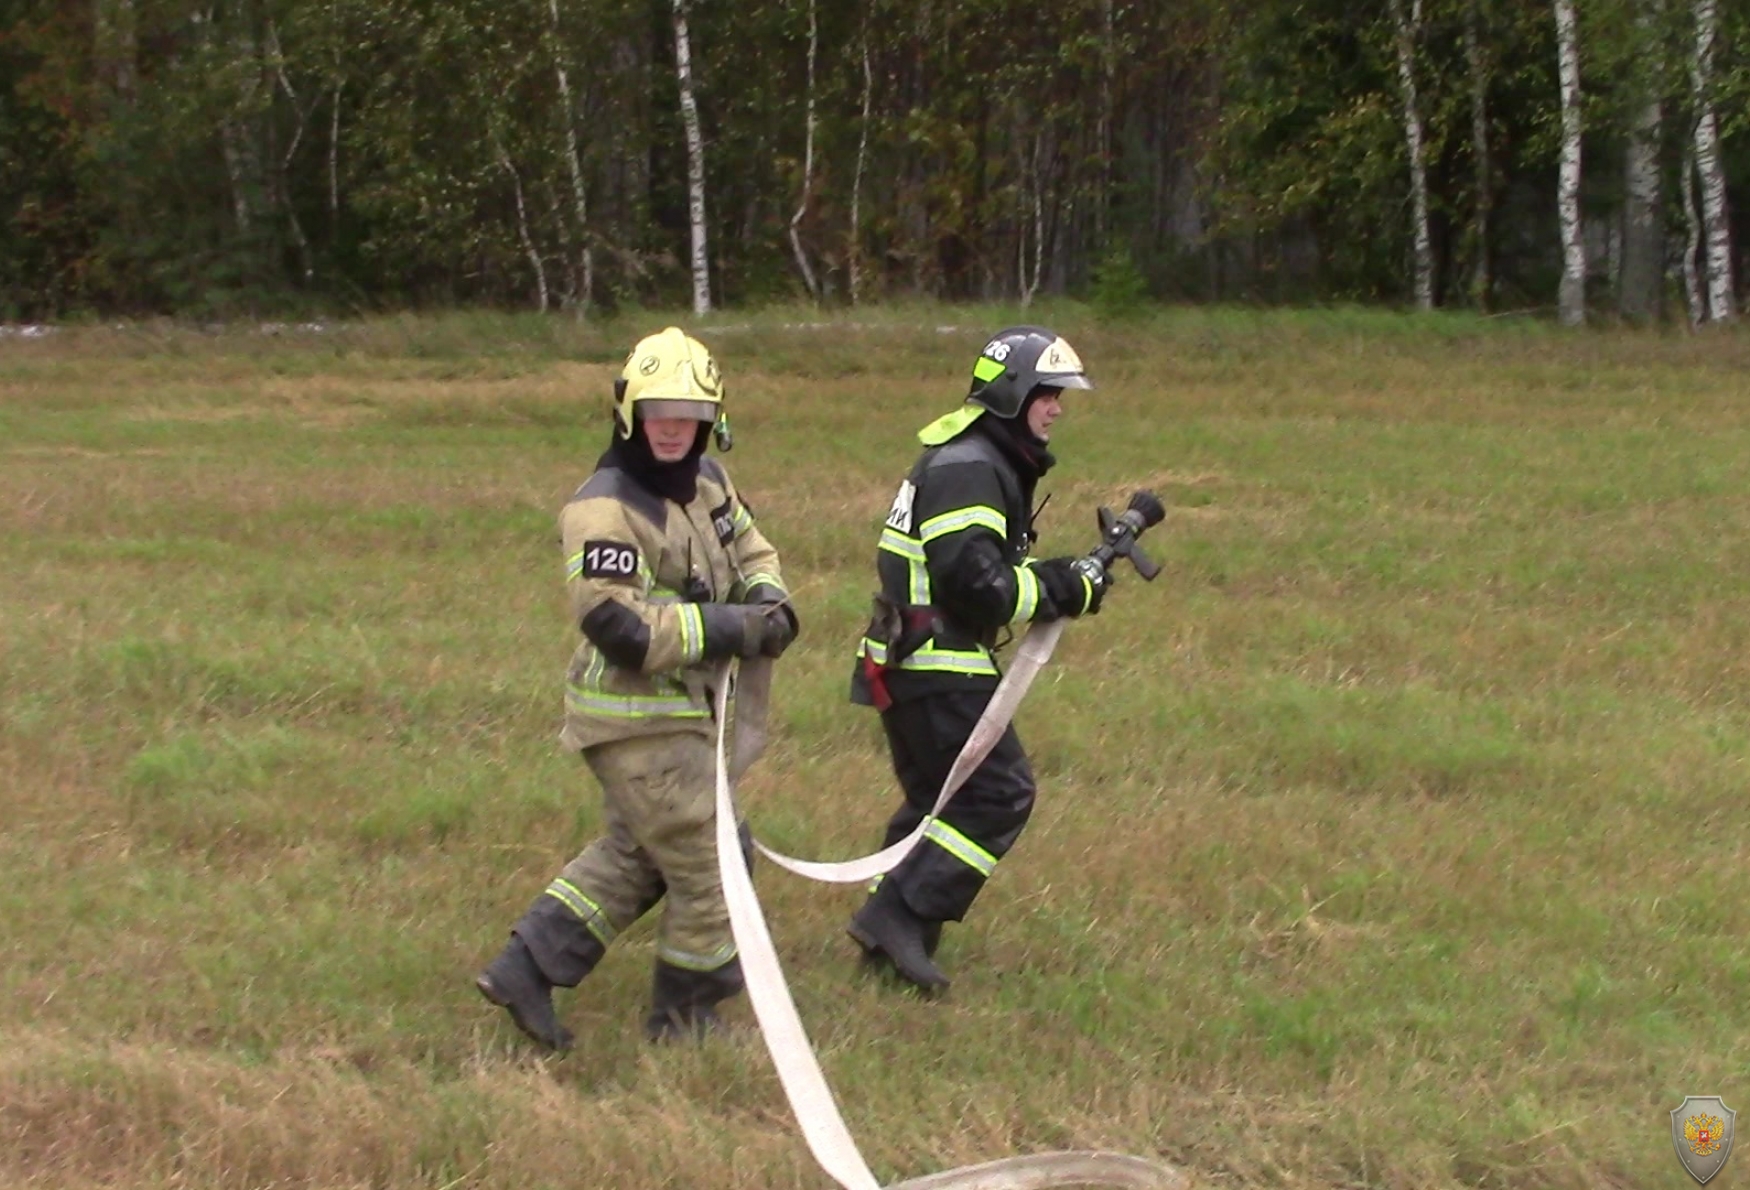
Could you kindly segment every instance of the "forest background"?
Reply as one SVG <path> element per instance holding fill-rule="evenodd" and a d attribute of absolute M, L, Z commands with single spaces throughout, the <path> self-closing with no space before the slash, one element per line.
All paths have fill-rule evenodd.
<path fill-rule="evenodd" d="M 763 2 L 632 0 L 0 0 L 0 319 L 54 319 L 87 314 L 339 314 L 466 305 L 608 314 L 629 307 L 749 305 L 800 298 L 835 305 L 910 298 L 1031 303 L 1037 295 L 1094 297 L 1113 310 L 1143 301 L 1352 301 L 1703 322 L 1736 314 L 1750 195 L 1750 5 L 1709 0 L 1188 0 Z"/>

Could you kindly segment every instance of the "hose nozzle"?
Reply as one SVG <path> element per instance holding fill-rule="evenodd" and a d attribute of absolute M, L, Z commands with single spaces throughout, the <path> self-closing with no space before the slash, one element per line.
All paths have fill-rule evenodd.
<path fill-rule="evenodd" d="M 1159 574 L 1160 568 L 1141 552 L 1135 541 L 1139 535 L 1164 519 L 1165 509 L 1159 498 L 1148 490 L 1139 490 L 1133 493 L 1124 512 L 1116 515 L 1104 506 L 1098 510 L 1098 521 L 1101 531 L 1101 543 L 1083 560 L 1104 575 L 1118 557 L 1127 557 L 1145 581 L 1151 581 Z"/>

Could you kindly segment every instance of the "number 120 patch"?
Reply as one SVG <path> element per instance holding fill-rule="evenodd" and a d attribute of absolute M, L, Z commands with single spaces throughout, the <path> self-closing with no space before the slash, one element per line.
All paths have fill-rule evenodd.
<path fill-rule="evenodd" d="M 637 572 L 638 555 L 636 549 L 623 543 L 610 540 L 586 540 L 581 551 L 581 576 L 592 578 L 614 578 L 633 577 Z"/>

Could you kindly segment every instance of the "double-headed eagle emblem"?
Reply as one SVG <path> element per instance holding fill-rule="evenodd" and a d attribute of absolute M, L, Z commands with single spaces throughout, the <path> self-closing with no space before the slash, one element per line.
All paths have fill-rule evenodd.
<path fill-rule="evenodd" d="M 1736 1111 L 1727 1107 L 1718 1096 L 1690 1096 L 1670 1114 L 1671 1135 L 1678 1159 L 1698 1184 L 1705 1185 L 1722 1167 L 1730 1154 L 1734 1137 Z"/>
<path fill-rule="evenodd" d="M 1692 1153 L 1698 1156 L 1710 1156 L 1720 1148 L 1723 1123 L 1719 1117 L 1703 1113 L 1687 1117 L 1684 1122 L 1684 1137 Z"/>

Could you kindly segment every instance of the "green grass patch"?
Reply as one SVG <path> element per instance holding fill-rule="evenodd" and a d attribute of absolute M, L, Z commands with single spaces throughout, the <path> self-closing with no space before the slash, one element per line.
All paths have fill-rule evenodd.
<path fill-rule="evenodd" d="M 780 667 L 769 750 L 741 791 L 760 837 L 803 857 L 842 858 L 872 849 L 898 797 L 875 717 L 845 702 L 852 646 L 868 613 L 877 530 L 923 424 L 960 400 L 975 351 L 1004 320 L 1049 321 L 1074 341 L 1099 383 L 1060 422 L 1040 552 L 1079 553 L 1095 542 L 1095 509 L 1146 485 L 1166 496 L 1170 518 L 1144 542 L 1166 571 L 1153 586 L 1125 574 L 1098 617 L 1071 627 L 1018 720 L 1042 785 L 1033 825 L 942 951 L 953 993 L 927 1004 L 860 973 L 841 929 L 859 890 L 808 885 L 762 864 L 756 877 L 795 996 L 853 1133 L 884 1181 L 1031 1150 L 1099 1146 L 1161 1156 L 1210 1186 L 1455 1188 L 1679 1185 L 1665 1114 L 1690 1093 L 1750 1098 L 1750 865 L 1750 602 L 1750 336 L 1563 331 L 1538 321 L 1362 311 L 1175 310 L 1115 321 L 1067 302 L 1029 311 L 924 306 L 714 315 L 695 326 L 723 364 L 738 446 L 727 462 L 785 561 L 804 629 Z M 606 444 L 610 383 L 634 338 L 671 320 L 656 312 L 597 323 L 468 312 L 308 328 L 87 327 L 7 347 L 0 373 L 0 954 L 0 1183 L 55 1186 L 752 1187 L 821 1185 L 742 1003 L 729 1011 L 741 1034 L 698 1049 L 651 1051 L 638 1037 L 654 952 L 652 923 L 637 924 L 560 1009 L 581 1042 L 571 1057 L 541 1062 L 470 984 L 518 914 L 601 824 L 593 780 L 556 742 L 570 649 L 554 517 Z"/>

